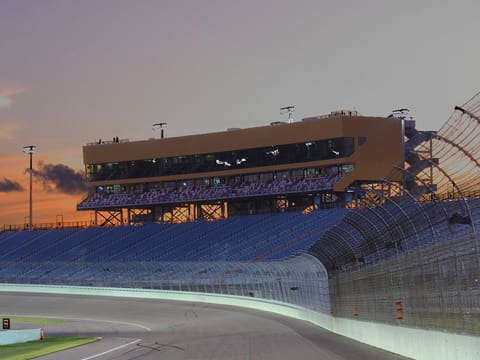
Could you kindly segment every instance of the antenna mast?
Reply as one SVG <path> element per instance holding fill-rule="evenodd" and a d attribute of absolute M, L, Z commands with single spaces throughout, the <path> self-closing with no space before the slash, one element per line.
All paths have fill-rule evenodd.
<path fill-rule="evenodd" d="M 288 122 L 290 125 L 293 121 L 293 113 L 295 110 L 295 106 L 291 105 L 292 106 L 288 106 L 280 108 L 280 114 L 283 114 L 287 113 L 288 115 Z"/>

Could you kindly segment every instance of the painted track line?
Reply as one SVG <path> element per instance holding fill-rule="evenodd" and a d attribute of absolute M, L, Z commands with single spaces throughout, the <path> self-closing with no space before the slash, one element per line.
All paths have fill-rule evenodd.
<path fill-rule="evenodd" d="M 35 318 L 56 319 L 63 320 L 84 321 L 99 322 L 126 325 L 137 327 L 141 328 L 147 331 L 153 331 L 148 327 L 140 324 L 129 322 L 109 320 L 96 319 L 82 318 L 71 317 L 53 316 L 35 315 L 15 314 L 11 314 L 8 316 L 15 317 L 28 317 Z"/>
<path fill-rule="evenodd" d="M 128 346 L 132 345 L 141 341 L 141 339 L 137 339 L 133 341 L 126 344 L 121 345 L 111 349 L 105 351 L 82 359 L 80 360 L 88 360 L 96 358 L 107 354 L 121 349 Z"/>

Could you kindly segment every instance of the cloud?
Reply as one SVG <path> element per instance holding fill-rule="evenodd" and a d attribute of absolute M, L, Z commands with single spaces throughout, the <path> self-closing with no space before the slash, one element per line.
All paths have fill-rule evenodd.
<path fill-rule="evenodd" d="M 4 180 L 0 180 L 0 192 L 6 192 L 23 191 L 24 189 L 21 184 L 15 181 L 10 180 L 6 178 L 2 179 Z"/>
<path fill-rule="evenodd" d="M 1 86 L 0 84 L 0 109 L 10 108 L 13 103 L 12 97 L 19 94 L 24 92 L 25 90 L 24 88 L 12 86 Z"/>
<path fill-rule="evenodd" d="M 75 170 L 63 164 L 47 164 L 43 162 L 39 162 L 39 170 L 33 170 L 36 180 L 41 182 L 47 192 L 58 192 L 68 194 L 77 194 L 87 192 L 87 185 L 84 174 L 80 171 Z"/>

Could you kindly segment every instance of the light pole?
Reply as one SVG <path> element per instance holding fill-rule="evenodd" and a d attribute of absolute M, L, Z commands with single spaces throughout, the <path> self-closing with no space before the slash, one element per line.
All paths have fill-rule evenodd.
<path fill-rule="evenodd" d="M 152 130 L 155 130 L 159 128 L 161 129 L 161 139 L 165 138 L 164 137 L 164 126 L 168 125 L 167 124 L 166 122 L 162 122 L 158 123 L 152 124 Z"/>
<path fill-rule="evenodd" d="M 293 105 L 289 106 L 287 106 L 280 108 L 280 113 L 282 114 L 287 113 L 288 115 L 288 122 L 290 125 L 293 121 L 293 113 L 295 110 L 295 106 Z"/>
<path fill-rule="evenodd" d="M 29 154 L 30 158 L 30 165 L 29 169 L 30 175 L 30 180 L 29 199 L 29 231 L 32 231 L 32 178 L 33 172 L 32 161 L 32 157 L 36 150 L 36 146 L 32 145 L 28 145 L 30 146 L 24 146 L 23 148 L 23 152 Z"/>

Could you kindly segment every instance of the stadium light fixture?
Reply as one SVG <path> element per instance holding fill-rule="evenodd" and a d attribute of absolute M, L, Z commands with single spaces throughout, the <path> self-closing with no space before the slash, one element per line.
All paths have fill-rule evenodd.
<path fill-rule="evenodd" d="M 29 192 L 29 231 L 32 231 L 32 180 L 33 174 L 32 159 L 33 155 L 36 151 L 36 146 L 32 145 L 28 145 L 30 146 L 24 146 L 23 148 L 23 152 L 27 154 L 29 154 L 30 159 L 29 164 L 30 164 L 29 169 L 30 176 L 29 185 L 30 183 Z"/>
<path fill-rule="evenodd" d="M 275 157 L 279 155 L 279 151 L 277 147 L 276 149 L 272 150 L 266 152 L 267 155 L 271 155 Z"/>
<path fill-rule="evenodd" d="M 231 167 L 231 163 L 230 163 L 227 161 L 223 161 L 221 160 L 217 159 L 215 160 L 216 164 L 221 165 L 228 166 L 226 167 Z"/>
<path fill-rule="evenodd" d="M 295 110 L 295 106 L 291 105 L 292 106 L 287 106 L 280 108 L 280 114 L 284 114 L 287 113 L 288 115 L 288 122 L 290 125 L 293 121 L 293 113 Z"/>
<path fill-rule="evenodd" d="M 162 122 L 158 123 L 152 124 L 152 130 L 157 130 L 159 127 L 161 131 L 161 139 L 165 138 L 164 137 L 164 126 L 168 125 L 167 124 L 166 122 Z"/>

